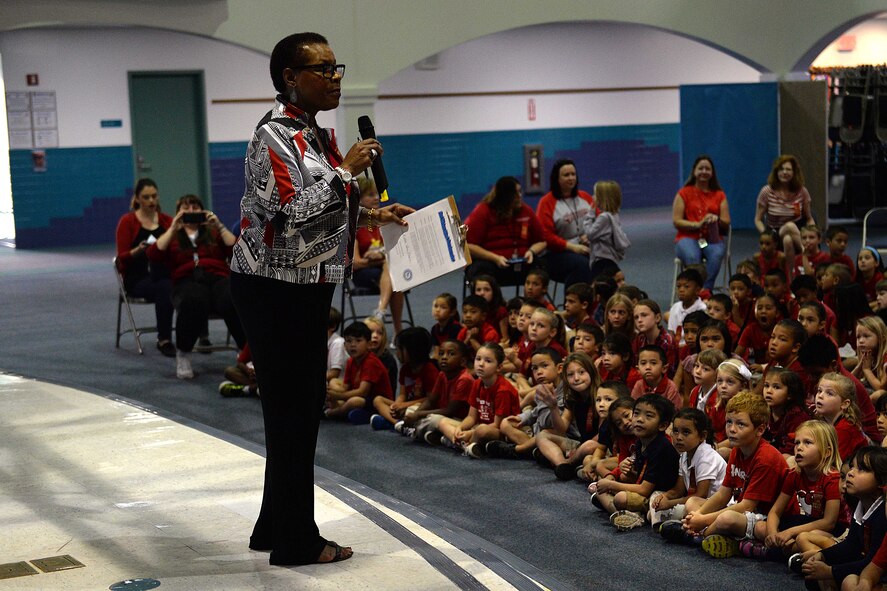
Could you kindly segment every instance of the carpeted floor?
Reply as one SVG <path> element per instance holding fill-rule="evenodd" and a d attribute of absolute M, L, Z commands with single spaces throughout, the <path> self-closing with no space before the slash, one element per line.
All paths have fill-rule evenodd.
<path fill-rule="evenodd" d="M 369 428 L 323 423 L 316 463 L 353 479 L 494 542 L 575 589 L 669 588 L 717 579 L 720 589 L 802 588 L 782 565 L 741 559 L 715 561 L 696 549 L 668 546 L 646 529 L 617 534 L 589 504 L 587 493 L 577 483 L 562 483 L 530 461 L 470 460 L 449 451 L 415 444 L 391 432 L 372 433 Z M 111 267 L 113 245 L 57 251 L 20 251 L 0 247 L 0 369 L 91 390 L 121 395 L 253 442 L 263 443 L 261 413 L 257 399 L 221 399 L 216 390 L 225 366 L 233 362 L 233 352 L 194 356 L 196 379 L 186 382 L 175 379 L 173 360 L 161 357 L 154 347 L 154 335 L 145 335 L 146 355 L 138 356 L 128 336 L 115 351 L 116 286 Z M 672 229 L 668 210 L 625 211 L 624 224 L 633 245 L 624 266 L 629 283 L 636 283 L 667 308 L 673 270 Z M 415 289 L 410 296 L 418 324 L 431 326 L 430 303 L 435 295 L 446 290 L 461 297 L 461 274 L 455 273 Z M 734 235 L 733 262 L 748 256 L 756 249 L 754 233 L 738 232 Z M 214 321 L 210 335 L 215 342 L 224 340 L 223 324 Z M 141 322 L 153 322 L 150 307 L 137 308 Z M 860 232 L 856 229 L 848 253 L 857 253 Z M 365 311 L 372 309 L 373 301 L 365 301 Z"/>

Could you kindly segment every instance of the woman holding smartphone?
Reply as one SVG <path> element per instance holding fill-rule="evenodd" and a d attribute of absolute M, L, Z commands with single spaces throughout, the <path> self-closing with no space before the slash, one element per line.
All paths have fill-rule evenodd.
<path fill-rule="evenodd" d="M 200 198 L 194 195 L 186 195 L 177 200 L 175 216 L 170 226 L 147 250 L 149 261 L 166 264 L 172 279 L 172 300 L 176 310 L 176 376 L 181 379 L 190 379 L 194 377 L 190 356 L 198 337 L 204 330 L 211 312 L 223 318 L 238 347 L 242 348 L 246 340 L 230 294 L 228 261 L 236 238 L 211 211 L 206 211 Z"/>

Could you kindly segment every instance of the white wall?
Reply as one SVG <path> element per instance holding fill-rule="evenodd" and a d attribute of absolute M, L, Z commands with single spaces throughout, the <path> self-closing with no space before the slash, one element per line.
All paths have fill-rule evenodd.
<path fill-rule="evenodd" d="M 204 70 L 209 142 L 246 141 L 259 118 L 267 111 L 275 94 L 268 71 L 268 56 L 231 44 L 203 37 L 152 29 L 89 28 L 85 29 L 27 29 L 0 33 L 0 52 L 4 59 L 4 80 L 9 91 L 37 90 L 57 92 L 58 119 L 60 147 L 107 146 L 132 144 L 127 72 L 145 70 Z M 212 99 L 259 98 L 269 98 L 268 103 L 212 104 Z M 100 128 L 100 120 L 119 119 L 124 123 L 121 128 Z M 40 87 L 27 87 L 25 78 L 28 73 L 40 74 Z M 334 119 L 331 114 L 320 119 L 322 124 L 332 126 Z"/>
<path fill-rule="evenodd" d="M 8 139 L 7 122 L 5 114 L 5 92 L 3 78 L 3 62 L 0 58 L 0 107 L 3 111 L 0 115 L 0 239 L 7 238 L 13 238 L 15 235 L 11 186 L 10 170 L 8 156 Z"/>
<path fill-rule="evenodd" d="M 409 66 L 379 85 L 380 101 L 376 104 L 377 128 L 383 134 L 435 133 L 511 129 L 526 129 L 678 122 L 679 116 L 678 89 L 623 92 L 544 94 L 533 94 L 533 90 L 563 90 L 666 86 L 703 83 L 758 82 L 761 74 L 738 60 L 698 42 L 654 28 L 620 23 L 560 23 L 519 28 L 469 41 L 439 53 L 439 70 L 421 71 Z M 384 100 L 384 95 L 483 92 L 493 91 L 528 91 L 519 95 Z M 536 102 L 536 121 L 528 120 L 528 99 Z"/>
<path fill-rule="evenodd" d="M 839 52 L 837 48 L 837 41 L 830 44 L 813 62 L 813 67 L 850 67 L 860 65 L 877 65 L 887 63 L 887 16 L 880 17 L 868 20 L 848 30 L 844 35 L 852 35 L 856 37 L 856 46 L 854 50 L 849 52 Z"/>

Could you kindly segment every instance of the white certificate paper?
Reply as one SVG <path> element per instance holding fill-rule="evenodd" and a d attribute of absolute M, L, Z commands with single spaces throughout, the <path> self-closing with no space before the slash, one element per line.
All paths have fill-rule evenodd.
<path fill-rule="evenodd" d="M 405 291 L 450 272 L 464 267 L 471 262 L 467 247 L 460 233 L 461 222 L 454 198 L 450 196 L 405 217 L 408 227 L 391 224 L 380 227 L 388 259 L 393 288 L 396 291 Z"/>

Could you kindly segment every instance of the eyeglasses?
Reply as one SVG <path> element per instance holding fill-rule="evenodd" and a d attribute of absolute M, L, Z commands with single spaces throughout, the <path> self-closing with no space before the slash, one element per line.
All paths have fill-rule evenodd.
<path fill-rule="evenodd" d="M 313 65 L 309 65 L 294 67 L 293 70 L 310 70 L 321 74 L 326 79 L 332 80 L 337 73 L 340 78 L 344 76 L 345 66 L 344 64 L 315 64 Z"/>

